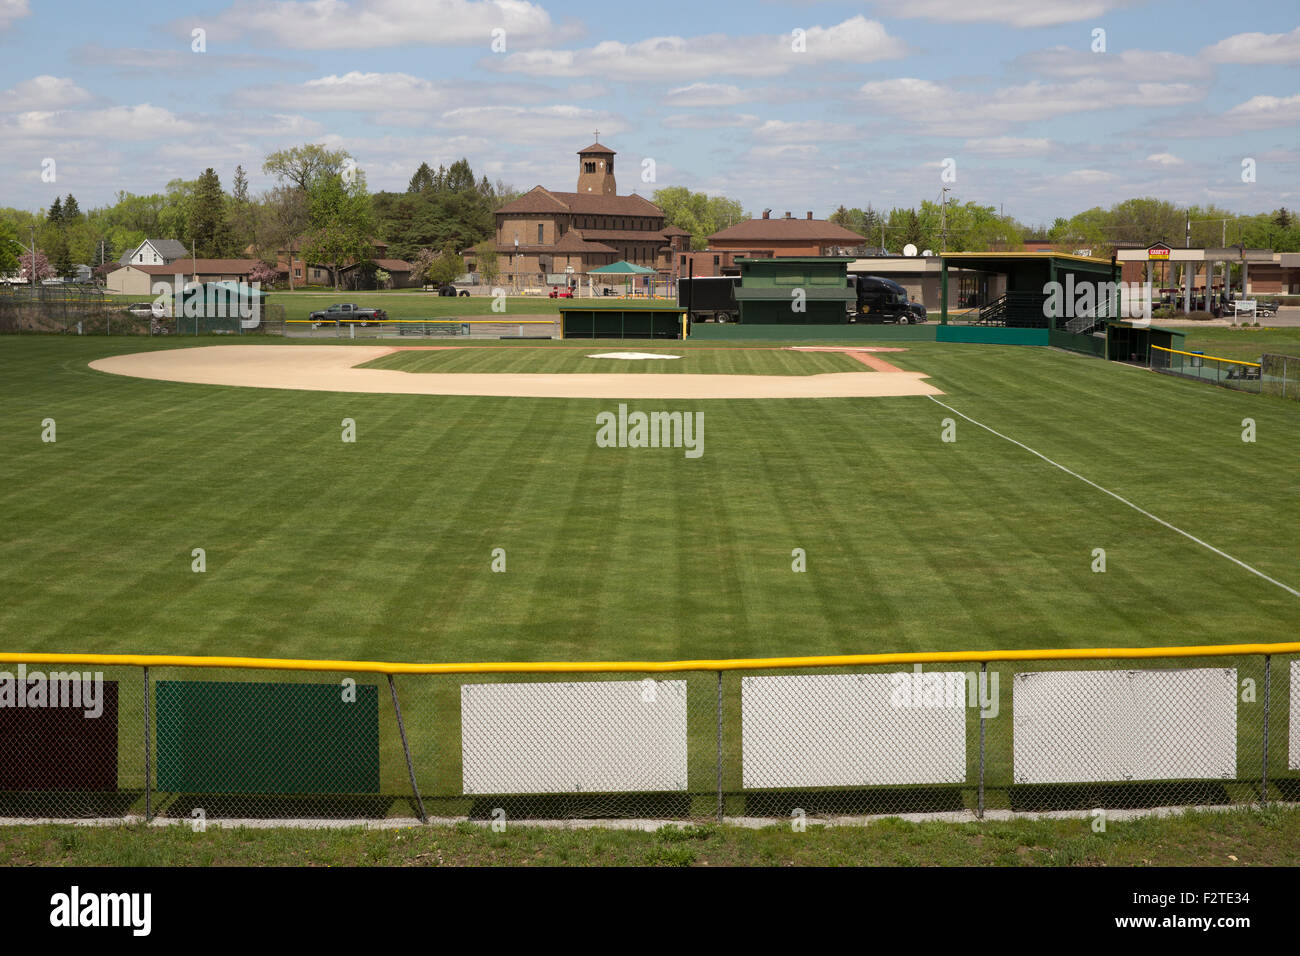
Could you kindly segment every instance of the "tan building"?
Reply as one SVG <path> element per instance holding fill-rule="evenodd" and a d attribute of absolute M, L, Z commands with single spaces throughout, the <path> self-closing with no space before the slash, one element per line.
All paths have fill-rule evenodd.
<path fill-rule="evenodd" d="M 518 287 L 576 284 L 592 269 L 622 260 L 655 269 L 665 278 L 675 274 L 676 254 L 689 248 L 689 235 L 685 230 L 666 226 L 662 209 L 639 195 L 618 196 L 614 168 L 615 152 L 597 142 L 578 152 L 579 168 L 575 192 L 560 192 L 538 186 L 497 210 L 495 245 L 498 258 L 498 283 Z M 473 249 L 463 252 L 468 273 L 476 277 L 480 267 Z"/>
<path fill-rule="evenodd" d="M 202 283 L 228 281 L 246 282 L 250 272 L 261 264 L 257 259 L 214 259 L 185 257 L 173 261 L 169 264 L 129 264 L 109 273 L 106 278 L 106 290 L 111 293 L 145 297 L 153 295 L 154 283 L 167 283 L 169 296 L 175 283 L 175 277 L 180 275 L 180 285 L 190 282 Z"/>
<path fill-rule="evenodd" d="M 772 219 L 770 210 L 764 210 L 760 218 L 747 220 L 708 236 L 709 251 L 741 253 L 754 257 L 823 256 L 864 255 L 866 238 L 827 220 L 814 219 L 810 210 L 804 218 L 793 218 L 787 210 L 782 218 Z"/>

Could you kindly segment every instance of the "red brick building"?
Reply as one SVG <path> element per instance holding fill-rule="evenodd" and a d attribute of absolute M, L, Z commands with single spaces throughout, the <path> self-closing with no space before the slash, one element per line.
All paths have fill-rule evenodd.
<path fill-rule="evenodd" d="M 498 258 L 498 282 L 515 287 L 543 286 L 581 280 L 590 269 L 622 260 L 652 268 L 666 278 L 674 273 L 674 253 L 689 249 L 689 233 L 666 225 L 663 210 L 640 195 L 618 196 L 614 168 L 615 151 L 597 142 L 578 152 L 579 168 L 575 192 L 562 192 L 538 186 L 497 210 L 495 247 Z M 468 273 L 476 274 L 480 267 L 473 249 L 463 251 Z"/>
<path fill-rule="evenodd" d="M 810 210 L 803 219 L 792 218 L 789 211 L 781 218 L 771 219 L 771 210 L 765 210 L 760 218 L 747 220 L 708 236 L 709 251 L 715 253 L 730 252 L 759 257 L 864 255 L 866 243 L 865 237 L 829 221 L 814 219 Z"/>

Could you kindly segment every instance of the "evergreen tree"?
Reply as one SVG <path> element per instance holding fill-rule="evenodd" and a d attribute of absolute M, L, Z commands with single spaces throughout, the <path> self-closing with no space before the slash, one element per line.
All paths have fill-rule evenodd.
<path fill-rule="evenodd" d="M 68 194 L 63 204 L 62 217 L 62 221 L 66 224 L 71 224 L 77 222 L 81 217 L 81 213 L 76 199 L 72 194 Z"/>
<path fill-rule="evenodd" d="M 200 257 L 221 258 L 229 253 L 229 235 L 226 227 L 225 200 L 218 176 L 212 168 L 208 168 L 198 177 L 190 206 L 188 237 L 193 241 L 196 253 Z"/>
<path fill-rule="evenodd" d="M 422 162 L 409 181 L 407 193 L 421 193 L 432 190 L 434 185 L 434 173 L 426 162 Z"/>
<path fill-rule="evenodd" d="M 46 219 L 47 223 L 58 226 L 62 225 L 63 219 L 63 208 L 61 198 L 56 196 L 48 210 Z"/>

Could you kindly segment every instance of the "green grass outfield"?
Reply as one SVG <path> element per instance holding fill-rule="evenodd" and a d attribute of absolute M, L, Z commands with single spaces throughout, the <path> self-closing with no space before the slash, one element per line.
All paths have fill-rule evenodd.
<path fill-rule="evenodd" d="M 306 320 L 312 311 L 323 310 L 336 303 L 354 303 L 361 306 L 383 308 L 391 319 L 412 319 L 503 315 L 507 317 L 534 316 L 558 316 L 558 304 L 572 301 L 536 296 L 510 296 L 506 298 L 506 312 L 500 313 L 492 311 L 493 297 L 485 295 L 462 297 L 444 297 L 416 290 L 378 293 L 341 290 L 337 292 L 270 292 L 266 304 L 283 306 L 287 320 Z M 149 296 L 111 295 L 111 299 L 123 306 L 153 298 Z"/>
<path fill-rule="evenodd" d="M 940 441 L 942 421 L 954 415 L 927 398 L 629 403 L 632 408 L 705 412 L 705 455 L 693 461 L 674 449 L 598 449 L 594 416 L 616 402 L 317 393 L 161 383 L 100 374 L 86 364 L 100 355 L 221 342 L 5 335 L 0 346 L 0 645 L 12 651 L 148 652 L 438 661 L 652 659 L 963 649 L 1126 646 L 1294 639 L 1300 600 L 1001 439 L 959 418 L 955 444 Z M 930 374 L 949 404 L 1293 587 L 1300 586 L 1296 544 L 1300 518 L 1300 404 L 1209 387 L 1047 349 L 915 343 L 888 360 Z M 493 348 L 478 369 L 510 370 L 523 360 L 511 349 Z M 493 548 L 507 550 L 508 573 L 490 573 Z M 791 573 L 791 549 L 806 550 L 808 573 Z M 191 550 L 206 549 L 207 573 L 191 573 Z M 357 421 L 357 443 L 339 441 L 344 417 Z M 1090 572 L 1094 548 L 1107 549 L 1107 573 Z M 57 443 L 40 441 L 45 418 L 57 420 Z M 1257 421 L 1258 442 L 1240 440 L 1245 417 Z"/>
<path fill-rule="evenodd" d="M 1187 336 L 1184 348 L 1190 350 L 1203 351 L 1210 355 L 1243 361 L 1258 362 L 1262 353 L 1273 353 L 1300 356 L 1300 327 L 1250 327 L 1234 328 L 1216 327 L 1206 328 L 1186 327 Z"/>

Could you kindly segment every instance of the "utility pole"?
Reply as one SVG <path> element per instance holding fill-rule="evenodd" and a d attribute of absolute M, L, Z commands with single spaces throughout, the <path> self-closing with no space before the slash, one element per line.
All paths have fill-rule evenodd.
<path fill-rule="evenodd" d="M 1191 223 L 1190 216 L 1190 207 L 1186 212 L 1185 237 L 1185 248 L 1190 248 L 1190 227 Z"/>
<path fill-rule="evenodd" d="M 946 252 L 946 240 L 947 236 L 946 219 L 946 196 L 950 189 L 945 185 L 941 189 L 941 253 Z"/>
<path fill-rule="evenodd" d="M 29 251 L 30 257 L 30 263 L 31 285 L 34 292 L 36 283 L 36 262 L 35 255 L 36 249 L 34 235 L 34 226 L 29 226 L 31 243 Z"/>

